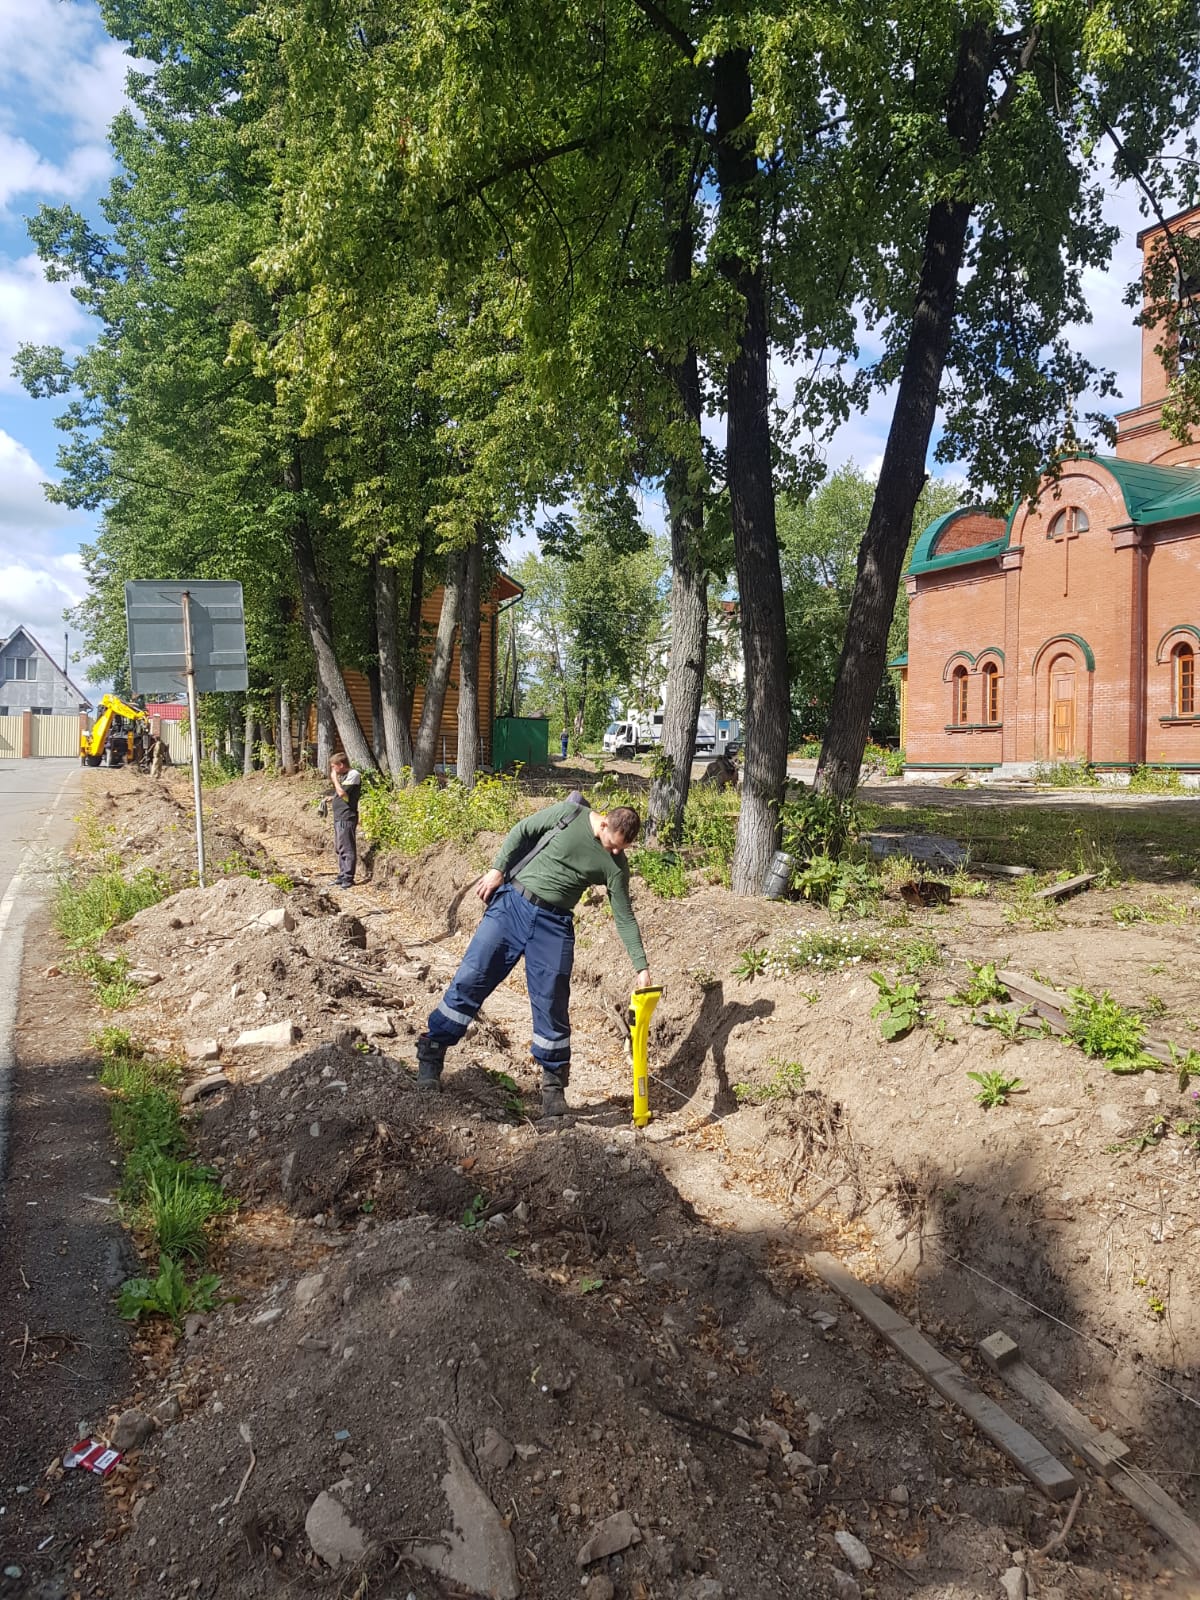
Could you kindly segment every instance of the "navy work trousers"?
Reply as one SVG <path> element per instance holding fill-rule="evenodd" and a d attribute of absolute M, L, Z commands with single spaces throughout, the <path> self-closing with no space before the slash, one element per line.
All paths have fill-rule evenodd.
<path fill-rule="evenodd" d="M 460 1039 L 485 1001 L 524 955 L 527 985 L 532 1011 L 532 1055 L 544 1069 L 566 1083 L 570 1058 L 569 994 L 574 952 L 574 921 L 571 913 L 534 906 L 511 885 L 503 884 L 495 892 L 446 993 L 428 1018 L 429 1037 L 448 1046 Z"/>

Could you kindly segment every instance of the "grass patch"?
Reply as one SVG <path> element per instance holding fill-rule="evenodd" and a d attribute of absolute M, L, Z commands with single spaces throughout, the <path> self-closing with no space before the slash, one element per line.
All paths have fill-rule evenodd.
<path fill-rule="evenodd" d="M 56 927 L 70 948 L 76 950 L 92 949 L 113 927 L 164 898 L 170 891 L 170 881 L 162 874 L 146 868 L 127 878 L 118 865 L 107 865 L 90 875 L 61 877 L 55 890 L 53 914 Z"/>
<path fill-rule="evenodd" d="M 755 1105 L 777 1100 L 794 1098 L 804 1091 L 807 1085 L 807 1068 L 799 1061 L 780 1061 L 776 1058 L 769 1063 L 776 1068 L 770 1079 L 762 1086 L 741 1082 L 733 1084 L 733 1093 L 738 1103 L 744 1105 Z"/>
<path fill-rule="evenodd" d="M 1128 788 L 1131 793 L 1182 793 L 1186 791 L 1180 773 L 1174 769 L 1141 765 L 1134 768 L 1130 775 Z"/>
<path fill-rule="evenodd" d="M 1034 767 L 1032 774 L 1033 781 L 1040 786 L 1059 788 L 1099 788 L 1100 782 L 1093 767 L 1086 763 L 1061 761 L 1047 764 L 1040 764 Z"/>
<path fill-rule="evenodd" d="M 803 930 L 780 939 L 766 952 L 760 970 L 769 976 L 786 976 L 801 970 L 826 970 L 839 971 L 866 961 L 880 960 L 894 942 L 888 935 L 857 929 L 830 929 Z"/>

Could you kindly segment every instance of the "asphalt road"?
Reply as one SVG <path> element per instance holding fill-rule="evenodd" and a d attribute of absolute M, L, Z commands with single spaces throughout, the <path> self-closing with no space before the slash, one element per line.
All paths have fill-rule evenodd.
<path fill-rule="evenodd" d="M 82 773 L 75 758 L 0 761 L 0 1179 L 7 1169 L 9 1116 L 15 1055 L 15 1027 L 26 921 L 33 906 L 47 895 L 51 881 L 46 868 L 46 852 L 64 849 L 72 836 Z"/>

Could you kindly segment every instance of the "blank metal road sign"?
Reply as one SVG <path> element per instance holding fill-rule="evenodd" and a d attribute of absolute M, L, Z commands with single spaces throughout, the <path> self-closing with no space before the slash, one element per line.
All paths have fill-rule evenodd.
<path fill-rule="evenodd" d="M 196 691 L 203 692 L 246 690 L 248 683 L 242 585 L 237 581 L 217 580 L 170 581 L 139 580 L 126 582 L 125 591 L 132 693 L 141 695 L 176 692 L 185 686 L 185 646 L 182 597 L 185 592 L 189 595 Z"/>

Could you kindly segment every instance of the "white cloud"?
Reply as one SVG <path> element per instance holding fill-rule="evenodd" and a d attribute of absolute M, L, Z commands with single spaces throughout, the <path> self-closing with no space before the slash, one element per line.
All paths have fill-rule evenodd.
<path fill-rule="evenodd" d="M 0 390 L 19 393 L 21 385 L 12 375 L 12 361 L 19 344 L 26 342 L 61 346 L 69 350 L 76 349 L 85 341 L 94 325 L 70 292 L 68 283 L 46 281 L 41 262 L 34 254 L 6 263 L 0 257 Z"/>
<path fill-rule="evenodd" d="M 26 551 L 30 541 L 40 531 L 58 528 L 78 518 L 68 508 L 48 502 L 41 485 L 51 477 L 24 445 L 0 428 L 0 560 L 5 549 Z M 0 585 L 0 596 L 5 592 Z"/>
<path fill-rule="evenodd" d="M 0 91 L 8 106 L 0 115 L 10 125 L 17 107 L 24 122 L 32 115 L 65 119 L 78 139 L 93 141 L 102 137 L 123 102 L 125 77 L 133 62 L 106 32 L 97 7 L 86 0 L 65 4 L 58 0 L 0 0 Z"/>
<path fill-rule="evenodd" d="M 81 601 L 88 585 L 77 567 L 71 564 L 71 558 L 29 552 L 28 547 L 18 555 L 6 538 L 0 537 L 0 625 L 0 636 L 5 636 L 23 624 L 57 657 L 64 629 L 63 611 Z"/>
<path fill-rule="evenodd" d="M 111 152 L 106 145 L 92 143 L 76 146 L 62 166 L 46 160 L 23 138 L 0 131 L 0 212 L 7 211 L 15 197 L 22 195 L 36 195 L 39 201 L 54 199 L 80 199 L 109 175 L 113 167 Z"/>

